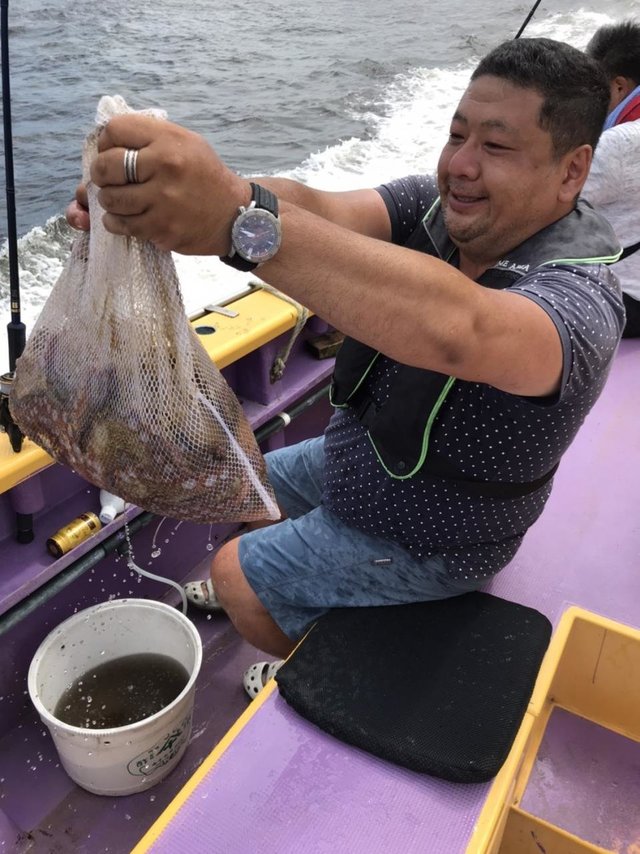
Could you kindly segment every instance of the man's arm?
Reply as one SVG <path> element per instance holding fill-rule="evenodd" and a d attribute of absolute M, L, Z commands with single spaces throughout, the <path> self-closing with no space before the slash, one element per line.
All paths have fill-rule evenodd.
<path fill-rule="evenodd" d="M 275 258 L 260 267 L 260 277 L 287 293 L 348 334 L 403 363 L 456 376 L 461 379 L 486 383 L 515 394 L 544 396 L 557 391 L 562 371 L 562 349 L 557 329 L 547 313 L 536 303 L 518 294 L 481 287 L 447 263 L 433 257 L 356 234 L 326 222 L 286 202 L 281 211 L 284 239 L 282 249 Z"/>
<path fill-rule="evenodd" d="M 485 383 L 516 394 L 535 396 L 549 395 L 558 389 L 562 370 L 562 350 L 559 335 L 550 317 L 540 306 L 520 295 L 483 288 L 443 261 L 388 243 L 390 224 L 385 204 L 375 190 L 325 195 L 279 179 L 264 182 L 280 195 L 283 243 L 276 257 L 260 267 L 260 277 L 287 293 L 345 332 L 403 363 Z M 100 154 L 92 166 L 92 180 L 100 187 L 99 200 L 107 212 L 102 220 L 109 231 L 153 241 L 161 248 L 191 254 L 225 255 L 229 251 L 231 226 L 240 205 L 248 205 L 251 195 L 249 182 L 229 170 L 202 137 L 176 125 L 138 116 L 113 118 L 100 137 Z M 138 148 L 138 184 L 125 184 L 123 157 L 125 148 Z"/>
<path fill-rule="evenodd" d="M 386 206 L 378 192 L 371 189 L 337 192 L 322 191 L 289 179 L 269 177 L 259 177 L 250 179 L 266 187 L 276 194 L 280 202 L 288 202 L 335 224 L 354 232 L 378 239 L 388 241 L 391 236 L 391 225 Z"/>
<path fill-rule="evenodd" d="M 330 192 L 318 190 L 289 179 L 273 177 L 254 177 L 253 181 L 273 191 L 281 201 L 287 201 L 349 230 L 383 240 L 389 240 L 391 235 L 391 225 L 386 207 L 377 191 L 369 189 L 340 192 Z M 66 210 L 66 219 L 73 228 L 86 231 L 90 228 L 88 209 L 87 189 L 84 184 L 79 184 L 76 191 L 76 197 Z"/>

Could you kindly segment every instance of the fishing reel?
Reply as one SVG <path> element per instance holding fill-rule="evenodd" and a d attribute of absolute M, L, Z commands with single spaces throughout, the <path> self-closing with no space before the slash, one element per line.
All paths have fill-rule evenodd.
<path fill-rule="evenodd" d="M 22 449 L 23 435 L 20 429 L 13 419 L 9 409 L 9 396 L 14 378 L 14 374 L 10 372 L 0 375 L 0 431 L 5 432 L 8 436 L 12 448 L 15 453 L 19 453 Z"/>

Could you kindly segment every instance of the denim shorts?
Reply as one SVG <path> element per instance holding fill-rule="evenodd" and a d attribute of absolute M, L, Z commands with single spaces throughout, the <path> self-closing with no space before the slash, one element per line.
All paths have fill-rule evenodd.
<path fill-rule="evenodd" d="M 324 475 L 324 437 L 319 437 L 266 454 L 269 477 L 279 503 L 287 518 L 278 523 L 243 534 L 240 538 L 238 555 L 242 569 L 250 585 L 273 619 L 290 639 L 298 640 L 318 617 L 331 608 L 401 604 L 446 598 L 481 588 L 487 579 L 459 580 L 449 577 L 446 559 L 439 555 L 416 559 L 400 545 L 348 526 L 321 504 Z"/>

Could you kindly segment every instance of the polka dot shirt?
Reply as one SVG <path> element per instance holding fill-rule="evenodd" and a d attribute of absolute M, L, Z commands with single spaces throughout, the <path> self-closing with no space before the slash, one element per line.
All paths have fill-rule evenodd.
<path fill-rule="evenodd" d="M 564 368 L 560 393 L 552 399 L 525 398 L 505 393 L 487 385 L 457 380 L 439 413 L 431 433 L 429 448 L 475 479 L 523 482 L 541 477 L 561 458 L 603 387 L 620 335 L 624 317 L 618 281 L 605 265 L 575 266 L 564 264 L 538 267 L 519 279 L 511 290 L 538 303 L 550 316 L 559 332 L 563 348 Z M 528 527 L 540 516 L 551 489 L 552 481 L 528 496 L 512 499 L 471 496 L 453 482 L 416 475 L 406 480 L 391 479 L 380 465 L 366 430 L 349 409 L 335 411 L 325 435 L 325 505 L 348 525 L 399 543 L 418 557 L 443 553 L 454 578 L 476 579 L 493 575 L 514 556 Z M 394 242 L 404 244 L 431 205 L 437 194 L 433 180 L 414 176 L 380 188 L 391 215 Z M 385 401 L 400 365 L 381 355 L 367 379 L 367 389 L 377 406 Z"/>

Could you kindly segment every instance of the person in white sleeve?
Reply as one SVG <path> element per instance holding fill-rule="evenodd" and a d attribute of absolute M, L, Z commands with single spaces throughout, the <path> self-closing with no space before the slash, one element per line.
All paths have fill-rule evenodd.
<path fill-rule="evenodd" d="M 606 25 L 598 29 L 587 46 L 586 53 L 601 64 L 609 81 L 611 91 L 610 110 L 594 155 L 589 176 L 583 190 L 583 196 L 609 221 L 624 249 L 622 258 L 615 266 L 615 271 L 621 283 L 627 318 L 623 338 L 640 337 L 640 23 L 629 20 L 616 24 Z"/>

